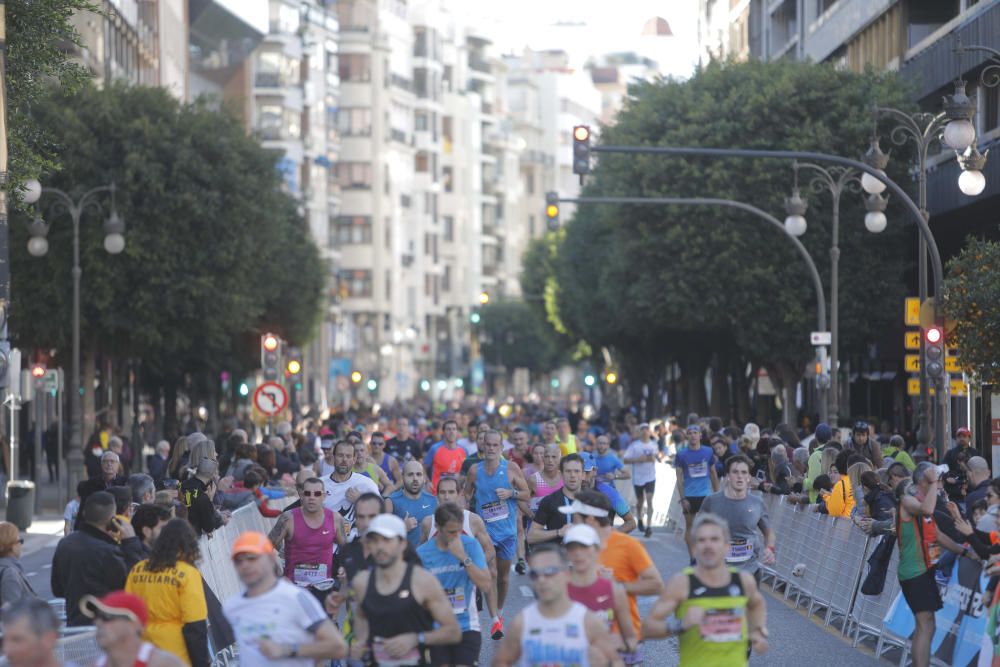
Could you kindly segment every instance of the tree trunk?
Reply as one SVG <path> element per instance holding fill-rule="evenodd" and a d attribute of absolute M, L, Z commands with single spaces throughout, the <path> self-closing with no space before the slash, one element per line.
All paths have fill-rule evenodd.
<path fill-rule="evenodd" d="M 726 395 L 728 392 L 728 384 L 726 380 L 726 375 L 724 367 L 724 358 L 720 353 L 713 356 L 710 368 L 712 381 L 711 386 L 711 397 L 710 410 L 709 414 L 725 419 L 727 410 L 727 405 Z"/>
<path fill-rule="evenodd" d="M 737 359 L 733 373 L 733 383 L 735 399 L 735 412 L 737 423 L 744 424 L 750 421 L 751 415 L 750 394 L 750 378 L 747 377 L 743 359 Z"/>
<path fill-rule="evenodd" d="M 81 380 L 83 391 L 81 403 L 82 421 L 82 441 L 84 445 L 96 429 L 95 384 L 97 357 L 97 344 L 91 340 L 81 340 Z"/>
<path fill-rule="evenodd" d="M 177 414 L 177 388 L 175 380 L 169 380 L 164 384 L 163 391 L 164 404 L 163 417 L 163 422 L 164 438 L 173 444 L 180 435 Z"/>

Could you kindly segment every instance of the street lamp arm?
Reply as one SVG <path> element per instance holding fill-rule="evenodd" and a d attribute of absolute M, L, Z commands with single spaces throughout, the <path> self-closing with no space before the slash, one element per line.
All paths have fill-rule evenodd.
<path fill-rule="evenodd" d="M 857 170 L 849 167 L 834 166 L 826 168 L 814 163 L 796 161 L 794 165 L 796 169 L 804 169 L 812 171 L 816 174 L 809 184 L 813 191 L 819 194 L 825 191 L 829 192 L 835 201 L 839 199 L 843 192 L 853 186 L 860 188 L 860 175 Z"/>
<path fill-rule="evenodd" d="M 933 143 L 941 141 L 940 134 L 949 120 L 945 113 L 934 114 L 922 112 L 911 115 L 893 108 L 883 107 L 875 107 L 875 112 L 877 116 L 881 115 L 889 117 L 899 122 L 890 132 L 890 139 L 896 146 L 903 146 L 910 140 L 914 141 L 919 153 L 920 168 L 926 165 L 928 150 Z"/>
<path fill-rule="evenodd" d="M 92 188 L 75 200 L 72 196 L 59 188 L 49 187 L 42 188 L 42 195 L 48 194 L 55 196 L 58 200 L 56 206 L 60 206 L 74 218 L 78 218 L 86 208 L 88 206 L 95 205 L 100 210 L 100 205 L 96 198 L 98 194 L 109 191 L 113 192 L 115 188 L 114 185 L 103 185 Z"/>
<path fill-rule="evenodd" d="M 990 60 L 980 72 L 979 81 L 980 85 L 990 88 L 994 88 L 1000 85 L 1000 51 L 987 46 L 975 45 L 967 46 L 963 45 L 957 50 L 962 51 L 978 51 L 986 53 L 990 55 Z"/>
<path fill-rule="evenodd" d="M 784 237 L 793 243 L 799 253 L 807 264 L 816 294 L 817 308 L 817 322 L 819 331 L 826 331 L 826 301 L 819 272 L 809 252 L 797 238 L 787 233 L 783 223 L 768 213 L 750 204 L 726 199 L 710 198 L 648 197 L 579 197 L 577 198 L 560 198 L 559 202 L 582 204 L 626 204 L 649 205 L 688 205 L 719 206 L 733 208 L 754 214 L 779 229 Z"/>
<path fill-rule="evenodd" d="M 751 158 L 799 160 L 805 160 L 830 163 L 841 166 L 850 167 L 867 174 L 886 184 L 888 188 L 899 200 L 917 225 L 920 234 L 926 241 L 931 261 L 935 294 L 940 296 L 943 279 L 943 266 L 939 250 L 930 228 L 928 222 L 917 205 L 901 186 L 881 172 L 858 160 L 824 153 L 805 151 L 686 147 L 649 147 L 598 145 L 591 148 L 591 152 L 604 153 L 652 154 L 664 155 Z"/>

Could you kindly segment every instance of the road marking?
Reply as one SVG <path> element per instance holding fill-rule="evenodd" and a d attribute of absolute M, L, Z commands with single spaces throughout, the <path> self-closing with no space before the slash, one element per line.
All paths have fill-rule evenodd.
<path fill-rule="evenodd" d="M 534 595 L 533 591 L 529 586 L 525 585 L 521 585 L 519 588 L 523 597 L 533 599 Z"/>
<path fill-rule="evenodd" d="M 37 575 L 39 573 L 37 572 L 31 572 L 26 574 L 29 577 L 33 577 Z"/>
<path fill-rule="evenodd" d="M 42 569 L 51 569 L 52 565 L 50 564 L 44 564 L 43 566 L 42 564 Z"/>

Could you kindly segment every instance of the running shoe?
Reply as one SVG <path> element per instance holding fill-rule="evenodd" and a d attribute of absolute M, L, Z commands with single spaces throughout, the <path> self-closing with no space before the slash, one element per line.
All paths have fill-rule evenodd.
<path fill-rule="evenodd" d="M 495 622 L 494 622 L 491 628 L 491 636 L 493 640 L 499 640 L 504 637 L 503 624 L 503 618 L 501 617 Z"/>
<path fill-rule="evenodd" d="M 641 532 L 645 530 L 644 524 L 641 518 L 638 522 L 637 526 L 639 531 Z"/>
<path fill-rule="evenodd" d="M 517 561 L 514 569 L 517 574 L 522 575 L 526 573 L 526 561 L 522 558 Z"/>
<path fill-rule="evenodd" d="M 644 534 L 646 538 L 648 538 L 652 536 L 652 531 L 651 527 L 646 527 Z"/>

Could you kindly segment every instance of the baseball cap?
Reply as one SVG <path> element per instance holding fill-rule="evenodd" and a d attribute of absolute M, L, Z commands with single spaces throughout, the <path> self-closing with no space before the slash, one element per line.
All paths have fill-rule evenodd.
<path fill-rule="evenodd" d="M 584 471 L 588 471 L 593 470 L 596 466 L 596 462 L 595 458 L 592 453 L 584 451 L 578 453 L 583 460 L 583 467 Z"/>
<path fill-rule="evenodd" d="M 600 539 L 596 531 L 591 526 L 583 524 L 574 524 L 566 533 L 563 539 L 563 544 L 581 544 L 587 546 L 600 546 Z"/>
<path fill-rule="evenodd" d="M 641 429 L 645 428 L 649 428 L 650 426 L 648 422 L 643 422 L 639 424 L 639 428 Z"/>
<path fill-rule="evenodd" d="M 394 514 L 383 513 L 376 516 L 369 525 L 367 534 L 377 534 L 387 538 L 395 538 L 406 539 L 407 532 L 404 520 Z"/>
<path fill-rule="evenodd" d="M 853 427 L 853 432 L 866 432 L 869 430 L 869 426 L 868 422 L 862 420 L 856 422 Z"/>
<path fill-rule="evenodd" d="M 329 449 L 333 448 L 335 441 L 334 437 L 325 437 L 321 438 L 320 445 L 321 449 Z"/>
<path fill-rule="evenodd" d="M 971 437 L 971 432 L 969 428 L 964 426 L 963 427 L 959 427 L 956 432 L 956 436 L 959 435 L 970 435 Z"/>
<path fill-rule="evenodd" d="M 558 508 L 561 513 L 566 514 L 580 514 L 585 516 L 600 517 L 607 517 L 609 514 L 607 510 L 582 503 L 579 499 L 574 499 L 573 503 L 569 505 L 563 505 Z"/>
<path fill-rule="evenodd" d="M 117 618 L 125 618 L 133 621 L 144 627 L 149 619 L 146 604 L 141 597 L 121 590 L 117 590 L 107 594 L 100 598 L 90 595 L 83 596 L 80 601 L 80 612 L 92 619 L 97 617 L 98 613 Z"/>
<path fill-rule="evenodd" d="M 698 424 L 689 424 L 686 430 L 689 432 L 695 431 L 699 431 L 700 433 L 701 429 Z"/>
<path fill-rule="evenodd" d="M 235 541 L 231 549 L 231 557 L 234 558 L 241 554 L 249 554 L 266 555 L 274 553 L 274 549 L 273 545 L 267 536 L 259 532 L 253 531 L 245 531 Z"/>

